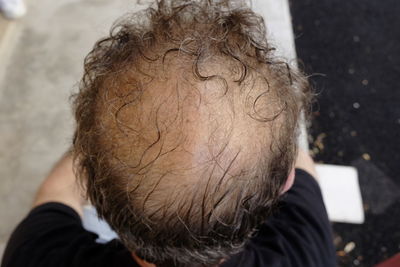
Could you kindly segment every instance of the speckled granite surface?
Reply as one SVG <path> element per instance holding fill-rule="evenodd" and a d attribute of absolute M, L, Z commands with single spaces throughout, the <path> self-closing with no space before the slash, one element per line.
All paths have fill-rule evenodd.
<path fill-rule="evenodd" d="M 400 251 L 400 179 L 399 175 L 400 151 L 400 16 L 400 2 L 393 0 L 378 1 L 372 0 L 351 0 L 347 1 L 333 0 L 310 0 L 296 1 L 292 0 L 291 6 L 298 58 L 303 61 L 307 73 L 316 73 L 311 79 L 318 93 L 319 104 L 315 106 L 315 119 L 311 133 L 313 139 L 312 148 L 318 161 L 332 164 L 351 165 L 358 169 L 366 219 L 364 225 L 335 224 L 334 228 L 340 266 L 372 266 Z"/>

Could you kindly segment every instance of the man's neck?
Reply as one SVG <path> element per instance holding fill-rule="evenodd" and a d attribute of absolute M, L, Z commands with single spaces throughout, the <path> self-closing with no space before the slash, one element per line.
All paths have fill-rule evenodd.
<path fill-rule="evenodd" d="M 142 267 L 155 267 L 157 266 L 153 264 L 146 261 L 145 261 L 139 257 L 134 253 L 132 253 L 132 256 L 137 263 Z"/>

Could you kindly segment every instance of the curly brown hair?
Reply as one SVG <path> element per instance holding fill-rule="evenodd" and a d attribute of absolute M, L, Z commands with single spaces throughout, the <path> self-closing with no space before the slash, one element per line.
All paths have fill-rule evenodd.
<path fill-rule="evenodd" d="M 301 110 L 308 110 L 312 95 L 305 76 L 275 56 L 274 49 L 267 41 L 263 19 L 249 8 L 234 1 L 189 0 L 158 0 L 149 8 L 138 13 L 126 15 L 114 24 L 109 36 L 99 40 L 85 59 L 84 72 L 79 91 L 74 97 L 74 107 L 77 124 L 73 142 L 73 147 L 78 176 L 86 188 L 87 195 L 99 213 L 118 234 L 123 243 L 142 258 L 159 266 L 210 266 L 241 250 L 260 224 L 265 221 L 279 198 L 284 184 L 293 165 L 297 151 L 298 120 Z"/>

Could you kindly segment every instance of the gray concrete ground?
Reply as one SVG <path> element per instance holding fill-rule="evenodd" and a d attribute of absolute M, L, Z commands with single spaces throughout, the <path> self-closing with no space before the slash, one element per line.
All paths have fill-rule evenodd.
<path fill-rule="evenodd" d="M 83 59 L 97 39 L 106 34 L 112 22 L 119 16 L 129 10 L 135 10 L 145 7 L 132 0 L 37 0 L 28 2 L 28 15 L 18 22 L 13 22 L 12 34 L 5 39 L 1 39 L 0 49 L 0 212 L 1 216 L 0 231 L 0 257 L 2 249 L 12 230 L 28 211 L 34 194 L 39 184 L 51 166 L 70 145 L 73 123 L 69 100 L 70 93 L 77 89 L 77 83 L 81 77 Z M 258 11 L 265 15 L 272 31 L 277 33 L 273 36 L 275 42 L 283 45 L 283 53 L 294 58 L 293 42 L 287 0 L 256 0 L 254 4 Z M 138 3 L 150 2 L 142 0 Z"/>
<path fill-rule="evenodd" d="M 132 8 L 132 1 L 122 0 L 109 1 L 105 0 L 38 0 L 28 2 L 28 15 L 16 23 L 12 37 L 5 39 L 2 45 L 0 83 L 0 211 L 1 215 L 0 234 L 0 243 L 4 243 L 15 225 L 28 212 L 35 190 L 50 167 L 70 145 L 73 123 L 68 99 L 72 91 L 76 90 L 76 85 L 81 76 L 83 59 L 95 41 L 106 33 L 116 17 Z"/>

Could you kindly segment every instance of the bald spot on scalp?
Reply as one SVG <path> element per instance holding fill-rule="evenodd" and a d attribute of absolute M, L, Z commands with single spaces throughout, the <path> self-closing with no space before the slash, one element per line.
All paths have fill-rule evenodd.
<path fill-rule="evenodd" d="M 210 181 L 215 189 L 223 178 L 225 187 L 232 183 L 243 186 L 247 181 L 238 181 L 247 173 L 251 173 L 259 160 L 266 156 L 265 149 L 268 145 L 273 129 L 273 124 L 281 121 L 261 122 L 254 119 L 256 112 L 271 117 L 280 109 L 272 85 L 268 85 L 261 77 L 267 73 L 250 73 L 249 77 L 241 84 L 235 82 L 239 77 L 240 70 L 238 65 L 222 58 L 207 59 L 199 64 L 199 71 L 202 76 L 218 75 L 202 82 L 193 76 L 191 58 L 175 54 L 164 63 L 143 61 L 130 67 L 104 82 L 98 96 L 97 117 L 100 132 L 99 143 L 114 156 L 110 165 L 124 165 L 125 169 L 120 171 L 127 177 L 121 186 L 137 190 L 134 201 L 141 204 L 148 209 L 158 209 L 160 205 L 185 202 L 185 198 L 199 199 Z"/>

